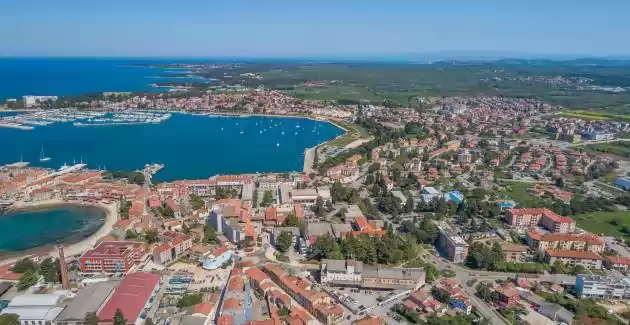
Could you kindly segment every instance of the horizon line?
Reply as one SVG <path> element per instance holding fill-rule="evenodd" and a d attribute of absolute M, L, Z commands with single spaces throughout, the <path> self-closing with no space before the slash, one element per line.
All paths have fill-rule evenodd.
<path fill-rule="evenodd" d="M 444 51 L 440 52 L 411 53 L 369 54 L 310 55 L 259 55 L 255 56 L 241 55 L 28 55 L 4 55 L 0 53 L 0 59 L 96 59 L 196 59 L 229 60 L 275 60 L 279 59 L 290 60 L 365 60 L 374 61 L 383 60 L 406 61 L 447 61 L 451 60 L 480 61 L 491 61 L 511 59 L 518 60 L 549 60 L 554 61 L 588 59 L 613 60 L 630 60 L 630 54 L 580 54 L 528 53 L 498 53 L 501 51 L 467 51 Z"/>

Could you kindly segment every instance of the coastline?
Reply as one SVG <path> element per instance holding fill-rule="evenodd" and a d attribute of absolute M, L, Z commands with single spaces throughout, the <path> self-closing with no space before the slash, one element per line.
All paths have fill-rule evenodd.
<path fill-rule="evenodd" d="M 22 211 L 34 211 L 66 206 L 84 207 L 88 206 L 98 209 L 104 213 L 104 222 L 102 226 L 92 234 L 80 240 L 71 242 L 64 243 L 64 252 L 67 257 L 81 254 L 92 247 L 103 237 L 109 234 L 112 230 L 114 225 L 118 219 L 118 211 L 115 201 L 109 204 L 75 201 L 49 200 L 35 203 L 25 202 L 18 202 L 9 210 L 13 212 Z M 37 247 L 24 251 L 11 253 L 0 257 L 0 264 L 4 265 L 13 263 L 18 260 L 25 257 L 35 255 L 44 255 L 54 257 L 58 257 L 58 253 L 53 244 Z"/>

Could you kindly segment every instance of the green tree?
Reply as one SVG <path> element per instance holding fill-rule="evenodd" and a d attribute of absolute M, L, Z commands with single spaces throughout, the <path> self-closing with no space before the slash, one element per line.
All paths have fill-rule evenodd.
<path fill-rule="evenodd" d="M 331 234 L 327 233 L 318 237 L 313 247 L 312 253 L 314 257 L 319 259 L 326 258 L 332 258 L 334 250 L 340 250 L 336 241 L 334 237 Z"/>
<path fill-rule="evenodd" d="M 280 252 L 284 253 L 288 251 L 292 243 L 293 236 L 291 232 L 287 231 L 282 231 L 279 235 L 276 242 L 276 247 Z"/>
<path fill-rule="evenodd" d="M 560 188 L 563 188 L 565 184 L 564 185 L 564 181 L 563 178 L 559 177 L 561 178 L 557 178 L 555 182 L 555 185 Z"/>
<path fill-rule="evenodd" d="M 87 312 L 84 318 L 85 325 L 98 325 L 99 319 L 96 313 L 97 312 Z"/>
<path fill-rule="evenodd" d="M 190 235 L 190 228 L 187 223 L 184 222 L 182 225 L 182 229 L 183 233 L 188 235 L 189 233 Z"/>
<path fill-rule="evenodd" d="M 0 325 L 20 325 L 19 316 L 20 315 L 14 314 L 7 314 L 9 313 L 0 315 Z"/>
<path fill-rule="evenodd" d="M 154 325 L 154 323 L 152 319 L 153 318 L 147 317 L 144 322 L 144 325 Z"/>
<path fill-rule="evenodd" d="M 551 267 L 551 272 L 557 274 L 562 274 L 567 273 L 566 267 L 565 267 L 564 263 L 558 260 L 556 260 Z"/>
<path fill-rule="evenodd" d="M 203 242 L 208 243 L 220 244 L 220 241 L 217 235 L 216 230 L 209 222 L 207 222 L 204 229 L 204 237 Z"/>
<path fill-rule="evenodd" d="M 54 260 L 49 257 L 42 261 L 39 267 L 39 272 L 44 278 L 47 283 L 56 283 L 60 282 L 60 264 L 59 260 Z"/>
<path fill-rule="evenodd" d="M 323 217 L 326 211 L 323 199 L 319 196 L 318 196 L 315 204 L 313 207 L 313 212 L 319 217 Z"/>
<path fill-rule="evenodd" d="M 414 202 L 412 197 L 410 196 L 408 196 L 404 208 L 404 212 L 406 213 L 410 213 L 414 211 Z"/>
<path fill-rule="evenodd" d="M 450 294 L 449 292 L 445 290 L 440 288 L 434 287 L 431 292 L 434 298 L 439 301 L 443 303 L 448 303 L 448 302 L 450 299 Z"/>
<path fill-rule="evenodd" d="M 191 294 L 186 294 L 178 301 L 177 306 L 180 308 L 192 306 L 198 304 L 202 302 L 203 294 L 201 293 L 195 293 Z"/>
<path fill-rule="evenodd" d="M 114 172 L 107 172 L 103 174 L 103 178 L 108 179 L 127 179 L 128 182 L 134 184 L 139 185 L 143 185 L 145 181 L 144 173 L 138 172 L 112 171 Z"/>
<path fill-rule="evenodd" d="M 37 274 L 33 271 L 30 270 L 23 273 L 22 274 L 19 280 L 17 287 L 20 291 L 24 290 L 32 286 L 37 283 L 38 279 L 38 278 Z"/>
<path fill-rule="evenodd" d="M 263 195 L 262 202 L 261 200 L 260 206 L 264 207 L 268 207 L 274 204 L 275 202 L 274 195 L 273 197 L 273 192 L 270 190 L 266 190 Z"/>
<path fill-rule="evenodd" d="M 173 218 L 175 214 L 174 215 L 174 210 L 168 205 L 165 203 L 163 203 L 161 207 L 158 210 L 161 216 L 167 218 Z"/>
<path fill-rule="evenodd" d="M 158 233 L 157 229 L 153 228 L 149 228 L 151 229 L 147 229 L 144 235 L 145 241 L 150 244 L 156 243 L 159 240 Z"/>
<path fill-rule="evenodd" d="M 35 262 L 31 259 L 29 258 L 25 258 L 16 262 L 12 268 L 11 271 L 15 273 L 24 273 L 28 271 L 32 271 L 33 272 L 37 271 L 37 266 Z"/>
<path fill-rule="evenodd" d="M 132 202 L 125 200 L 121 200 L 119 206 L 119 213 L 121 217 L 121 219 L 125 219 L 125 220 L 129 218 L 129 211 L 132 205 Z"/>
<path fill-rule="evenodd" d="M 298 227 L 300 226 L 300 222 L 296 215 L 294 213 L 290 213 L 286 218 L 282 225 L 284 227 Z"/>
<path fill-rule="evenodd" d="M 279 311 L 278 313 L 280 317 L 284 317 L 289 315 L 290 311 L 289 309 L 288 309 L 284 306 L 282 306 Z"/>
<path fill-rule="evenodd" d="M 138 238 L 138 234 L 135 230 L 131 229 L 128 229 L 125 233 L 125 240 L 131 240 L 136 239 Z"/>
<path fill-rule="evenodd" d="M 120 309 L 116 309 L 113 319 L 113 325 L 125 325 L 127 324 L 127 320 Z"/>
<path fill-rule="evenodd" d="M 189 198 L 189 202 L 193 210 L 197 210 L 201 209 L 205 207 L 205 201 L 200 197 L 196 195 L 192 194 L 191 194 Z"/>

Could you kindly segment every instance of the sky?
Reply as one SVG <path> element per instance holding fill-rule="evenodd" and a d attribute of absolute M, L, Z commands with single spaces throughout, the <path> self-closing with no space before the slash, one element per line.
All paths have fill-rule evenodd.
<path fill-rule="evenodd" d="M 502 0 L 317 0 L 313 1 L 293 0 L 59 0 L 0 0 L 0 56 L 175 56 L 198 57 L 340 57 L 363 56 L 401 56 L 432 53 L 487 53 L 510 56 L 522 54 L 607 56 L 612 55 L 630 55 L 630 0 L 530 0 L 524 1 Z"/>

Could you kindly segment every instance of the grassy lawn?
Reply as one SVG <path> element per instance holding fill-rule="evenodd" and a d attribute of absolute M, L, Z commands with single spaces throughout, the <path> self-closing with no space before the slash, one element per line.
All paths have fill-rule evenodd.
<path fill-rule="evenodd" d="M 343 147 L 351 143 L 356 140 L 364 137 L 368 137 L 369 135 L 366 129 L 359 125 L 347 123 L 339 120 L 335 120 L 335 123 L 339 125 L 347 130 L 346 134 L 328 143 L 328 145 L 340 147 Z"/>
<path fill-rule="evenodd" d="M 628 236 L 620 231 L 623 225 L 630 225 L 630 211 L 626 211 L 604 212 L 600 211 L 598 212 L 584 213 L 573 217 L 576 221 L 578 226 L 588 231 L 596 233 L 603 233 L 606 235 L 618 237 L 629 238 Z"/>
<path fill-rule="evenodd" d="M 412 260 L 404 264 L 403 267 L 410 268 L 416 268 L 423 267 L 426 263 L 422 258 L 418 257 L 418 258 Z"/>
<path fill-rule="evenodd" d="M 517 202 L 518 202 L 520 207 L 533 207 L 538 199 L 530 194 L 529 190 L 532 184 L 524 182 L 508 182 L 503 185 L 509 188 L 505 193 L 508 198 Z"/>

